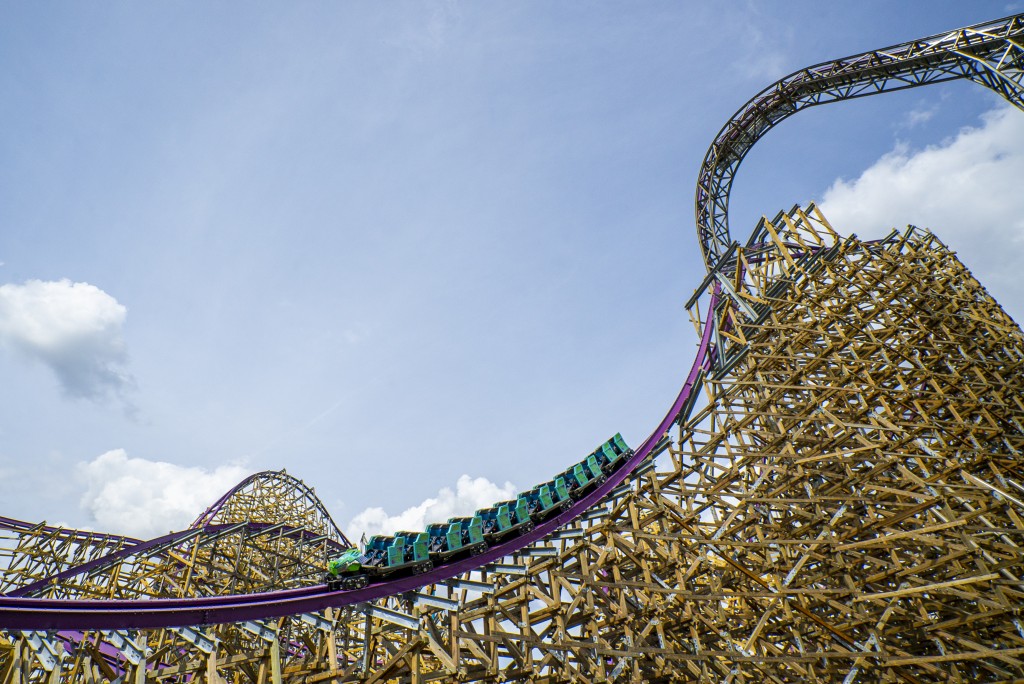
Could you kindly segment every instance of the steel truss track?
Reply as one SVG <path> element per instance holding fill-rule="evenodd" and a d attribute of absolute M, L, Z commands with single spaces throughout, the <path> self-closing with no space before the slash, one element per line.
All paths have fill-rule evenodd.
<path fill-rule="evenodd" d="M 808 107 L 965 78 L 991 89 L 1016 107 L 1024 109 L 1024 13 L 824 63 L 797 71 L 762 90 L 737 111 L 717 134 L 701 165 L 696 189 L 695 208 L 698 238 L 708 271 L 722 260 L 732 241 L 728 221 L 729 197 L 733 181 L 741 163 L 757 141 L 783 120 Z"/>

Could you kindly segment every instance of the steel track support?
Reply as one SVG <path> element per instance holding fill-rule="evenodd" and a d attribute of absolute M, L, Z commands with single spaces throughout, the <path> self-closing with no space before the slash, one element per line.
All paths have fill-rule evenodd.
<path fill-rule="evenodd" d="M 1017 108 L 1024 108 L 1024 13 L 1012 16 L 808 67 L 786 77 L 762 90 L 738 110 L 720 131 L 706 153 L 698 177 L 695 199 L 695 209 L 698 238 L 708 272 L 723 257 L 732 243 L 728 221 L 729 198 L 734 178 L 743 160 L 758 140 L 783 120 L 808 107 L 959 79 L 965 79 L 991 89 Z"/>

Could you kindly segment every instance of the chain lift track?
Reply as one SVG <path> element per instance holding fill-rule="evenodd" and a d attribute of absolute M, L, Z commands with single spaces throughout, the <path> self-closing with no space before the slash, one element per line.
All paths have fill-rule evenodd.
<path fill-rule="evenodd" d="M 699 172 L 695 201 L 697 232 L 705 263 L 710 272 L 723 259 L 732 242 L 728 222 L 729 196 L 734 178 L 745 156 L 766 133 L 786 118 L 808 107 L 965 78 L 990 88 L 1015 106 L 1024 109 L 1024 13 L 828 62 L 802 69 L 778 81 L 757 94 L 735 113 L 719 132 L 706 154 Z"/>
<path fill-rule="evenodd" d="M 284 472 L 258 473 L 234 487 L 185 530 L 147 541 L 0 519 L 0 684 L 69 681 L 255 681 L 610 681 L 999 681 L 1024 677 L 1024 334 L 937 237 L 912 227 L 872 243 L 838 235 L 814 205 L 762 220 L 744 247 L 730 238 L 726 212 L 732 179 L 750 147 L 779 121 L 807 106 L 961 78 L 980 82 L 1024 109 L 1024 18 L 1023 14 L 805 69 L 763 90 L 725 125 L 704 159 L 697 191 L 698 232 L 709 273 L 686 305 L 701 339 L 683 387 L 665 415 L 623 468 L 563 513 L 483 554 L 355 591 L 331 591 L 317 583 L 326 556 L 350 545 L 312 489 Z"/>

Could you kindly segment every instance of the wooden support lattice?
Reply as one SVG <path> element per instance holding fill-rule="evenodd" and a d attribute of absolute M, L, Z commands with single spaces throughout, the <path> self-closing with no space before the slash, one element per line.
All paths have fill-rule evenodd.
<path fill-rule="evenodd" d="M 47 637 L 70 648 L 57 671 L 68 681 L 93 682 L 125 675 L 171 683 L 197 677 L 235 682 L 474 681 L 971 682 L 1024 679 L 1024 425 L 1024 335 L 948 248 L 929 232 L 911 228 L 874 243 L 838 236 L 813 206 L 761 222 L 748 246 L 737 251 L 737 274 L 721 287 L 722 307 L 693 315 L 698 326 L 707 315 L 718 320 L 718 363 L 704 381 L 704 397 L 656 461 L 576 522 L 524 551 L 453 581 L 379 603 L 261 623 L 198 628 L 213 646 L 171 630 L 128 635 L 149 648 L 146 671 L 109 655 L 110 636 Z M 0 682 L 40 681 L 51 677 L 23 634 L 11 634 L 0 645 Z M 235 569 L 212 555 L 191 587 L 223 587 Z M 316 572 L 319 560 L 296 555 L 289 573 Z M 181 574 L 181 559 L 156 571 Z"/>

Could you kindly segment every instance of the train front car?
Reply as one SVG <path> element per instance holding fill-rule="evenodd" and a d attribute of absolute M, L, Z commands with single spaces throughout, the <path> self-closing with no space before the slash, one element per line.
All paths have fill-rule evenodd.
<path fill-rule="evenodd" d="M 338 556 L 329 560 L 327 564 L 327 569 L 323 578 L 325 584 L 332 590 L 344 589 L 349 590 L 359 589 L 367 586 L 369 579 L 363 569 L 366 559 L 358 548 L 349 548 Z"/>

